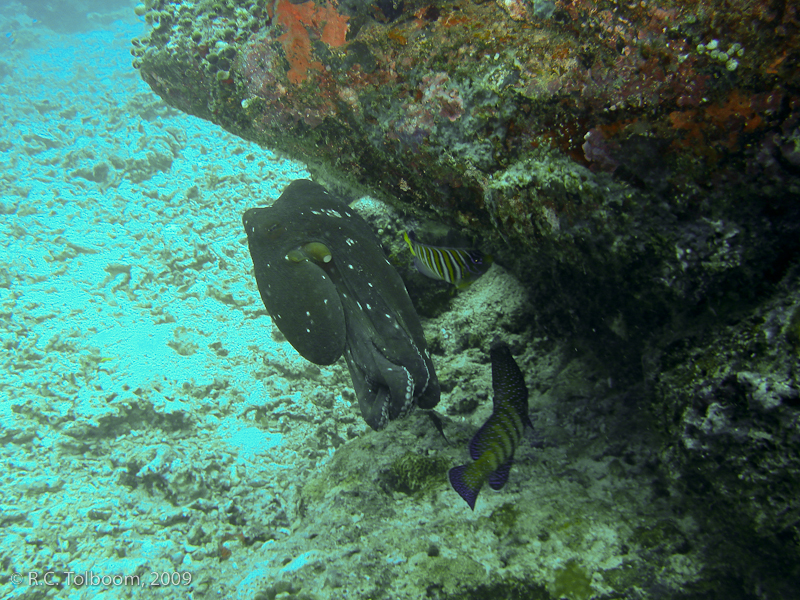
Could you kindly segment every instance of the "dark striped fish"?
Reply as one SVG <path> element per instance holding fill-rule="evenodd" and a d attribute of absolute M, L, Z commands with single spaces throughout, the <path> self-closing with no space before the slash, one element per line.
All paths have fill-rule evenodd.
<path fill-rule="evenodd" d="M 418 241 L 413 231 L 404 233 L 404 238 L 415 258 L 415 265 L 418 271 L 424 275 L 431 278 L 445 281 L 454 285 L 459 289 L 463 289 L 467 287 L 488 270 L 493 261 L 492 255 L 485 255 L 479 250 L 460 248 L 440 247 L 424 244 Z"/>
<path fill-rule="evenodd" d="M 507 482 L 515 451 L 522 437 L 525 426 L 533 427 L 528 414 L 528 391 L 522 374 L 506 344 L 498 344 L 491 348 L 492 372 L 494 396 L 493 413 L 471 440 L 469 448 L 471 457 L 475 462 L 453 468 L 449 472 L 449 479 L 452 486 L 473 510 L 479 491 L 486 480 L 494 491 L 501 489 Z"/>

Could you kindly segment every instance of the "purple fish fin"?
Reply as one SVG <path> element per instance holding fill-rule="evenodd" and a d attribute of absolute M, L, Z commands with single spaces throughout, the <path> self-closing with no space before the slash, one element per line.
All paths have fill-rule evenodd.
<path fill-rule="evenodd" d="M 468 465 L 456 466 L 449 471 L 449 479 L 452 487 L 467 503 L 473 511 L 478 494 L 480 490 L 480 486 L 476 487 L 470 486 L 466 481 L 464 477 L 464 473 Z"/>
<path fill-rule="evenodd" d="M 500 490 L 507 482 L 513 461 L 513 459 L 510 459 L 489 475 L 488 482 L 492 490 Z"/>

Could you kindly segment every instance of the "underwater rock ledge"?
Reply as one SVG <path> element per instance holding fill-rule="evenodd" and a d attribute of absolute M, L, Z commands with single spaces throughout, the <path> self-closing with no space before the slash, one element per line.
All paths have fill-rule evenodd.
<path fill-rule="evenodd" d="M 482 235 L 489 250 L 526 282 L 550 334 L 582 333 L 637 365 L 648 333 L 683 313 L 735 292 L 747 294 L 779 280 L 798 245 L 798 195 L 800 191 L 800 129 L 797 61 L 800 48 L 797 19 L 791 7 L 745 2 L 699 4 L 672 0 L 628 5 L 588 1 L 390 3 L 233 0 L 184 3 L 166 0 L 148 0 L 136 9 L 153 28 L 133 45 L 134 65 L 153 90 L 171 105 L 306 164 L 320 183 L 386 200 L 407 210 L 430 212 L 449 224 Z"/>

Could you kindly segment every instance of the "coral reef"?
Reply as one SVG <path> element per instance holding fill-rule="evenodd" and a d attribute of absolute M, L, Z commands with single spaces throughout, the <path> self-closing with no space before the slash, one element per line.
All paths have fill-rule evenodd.
<path fill-rule="evenodd" d="M 489 563 L 487 590 L 524 590 L 529 596 L 632 597 L 642 589 L 653 597 L 748 597 L 789 598 L 798 580 L 797 431 L 798 350 L 797 265 L 800 246 L 800 73 L 800 27 L 793 3 L 743 0 L 661 0 L 628 4 L 580 0 L 475 2 L 269 2 L 148 0 L 140 11 L 152 28 L 133 44 L 134 63 L 144 80 L 170 105 L 304 162 L 317 180 L 352 196 L 364 191 L 401 209 L 403 221 L 435 220 L 454 227 L 497 261 L 471 290 L 455 298 L 405 271 L 421 312 L 437 319 L 425 332 L 441 368 L 446 411 L 454 426 L 485 421 L 488 386 L 481 378 L 482 353 L 497 335 L 519 353 L 541 350 L 534 372 L 561 364 L 561 387 L 542 381 L 532 387 L 563 402 L 549 430 L 551 443 L 584 460 L 570 438 L 587 432 L 612 439 L 600 426 L 632 403 L 649 412 L 634 412 L 648 448 L 636 457 L 608 444 L 590 455 L 610 474 L 647 473 L 651 501 L 669 508 L 639 524 L 614 513 L 614 537 L 596 563 L 584 558 L 589 536 L 611 539 L 584 527 L 598 508 L 553 507 L 574 516 L 518 534 L 530 544 L 546 546 L 551 535 L 575 552 L 537 570 L 514 562 L 516 553 L 483 562 L 477 551 L 429 556 L 426 544 L 403 555 L 416 572 L 446 571 L 426 594 L 433 597 L 480 596 L 475 582 L 458 587 L 456 575 Z M 328 483 L 366 514 L 373 501 L 381 515 L 399 510 L 379 494 L 407 503 L 412 495 L 368 487 L 379 467 L 368 478 L 355 464 L 352 479 Z M 291 594 L 310 593 L 324 583 L 325 559 L 311 554 L 308 562 L 289 570 Z M 403 263 L 400 216 L 374 218 L 394 263 Z M 308 489 L 304 527 L 336 504 L 316 486 Z M 382 583 L 398 580 L 376 556 L 363 556 L 351 555 L 382 572 L 374 588 L 358 587 L 364 597 L 377 596 Z M 585 491 L 599 484 L 565 460 L 557 474 Z M 268 581 L 309 549 L 294 538 L 297 548 L 264 568 Z M 571 368 L 586 368 L 595 387 L 570 379 Z M 500 575 L 500 565 L 519 567 L 522 577 Z M 627 493 L 614 489 L 614 506 L 631 501 Z M 508 292 L 508 302 L 498 302 L 489 284 Z M 455 438 L 465 444 L 472 433 L 467 426 Z M 428 456 L 410 441 L 403 451 Z M 267 583 L 253 587 L 277 595 Z"/>
<path fill-rule="evenodd" d="M 797 63 L 800 40 L 794 7 L 742 1 L 699 3 L 671 0 L 634 5 L 590 1 L 370 4 L 355 2 L 204 1 L 191 5 L 169 0 L 147 0 L 140 11 L 153 28 L 133 45 L 134 63 L 147 83 L 171 105 L 214 122 L 239 135 L 303 161 L 319 181 L 343 192 L 366 192 L 408 210 L 425 211 L 454 226 L 482 235 L 489 251 L 528 283 L 550 332 L 595 339 L 598 351 L 612 344 L 636 370 L 647 334 L 621 338 L 596 315 L 620 311 L 627 332 L 652 330 L 652 324 L 692 310 L 745 277 L 756 290 L 764 283 L 757 272 L 766 270 L 780 278 L 781 255 L 797 250 L 798 134 Z"/>

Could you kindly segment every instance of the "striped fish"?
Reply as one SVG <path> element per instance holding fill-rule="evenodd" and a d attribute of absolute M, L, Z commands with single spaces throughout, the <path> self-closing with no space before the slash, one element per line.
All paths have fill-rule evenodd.
<path fill-rule="evenodd" d="M 515 451 L 522 437 L 525 426 L 533 428 L 528 413 L 528 391 L 522 374 L 507 345 L 501 343 L 492 347 L 491 352 L 494 397 L 493 412 L 470 442 L 469 450 L 473 463 L 456 467 L 449 471 L 449 479 L 452 486 L 473 510 L 480 489 L 487 480 L 491 489 L 500 490 L 507 482 Z"/>
<path fill-rule="evenodd" d="M 479 250 L 460 248 L 440 247 L 419 243 L 413 231 L 404 233 L 404 238 L 415 258 L 415 265 L 418 271 L 427 277 L 452 283 L 459 289 L 463 289 L 469 286 L 479 277 L 488 270 L 493 261 L 492 255 L 485 255 Z"/>

